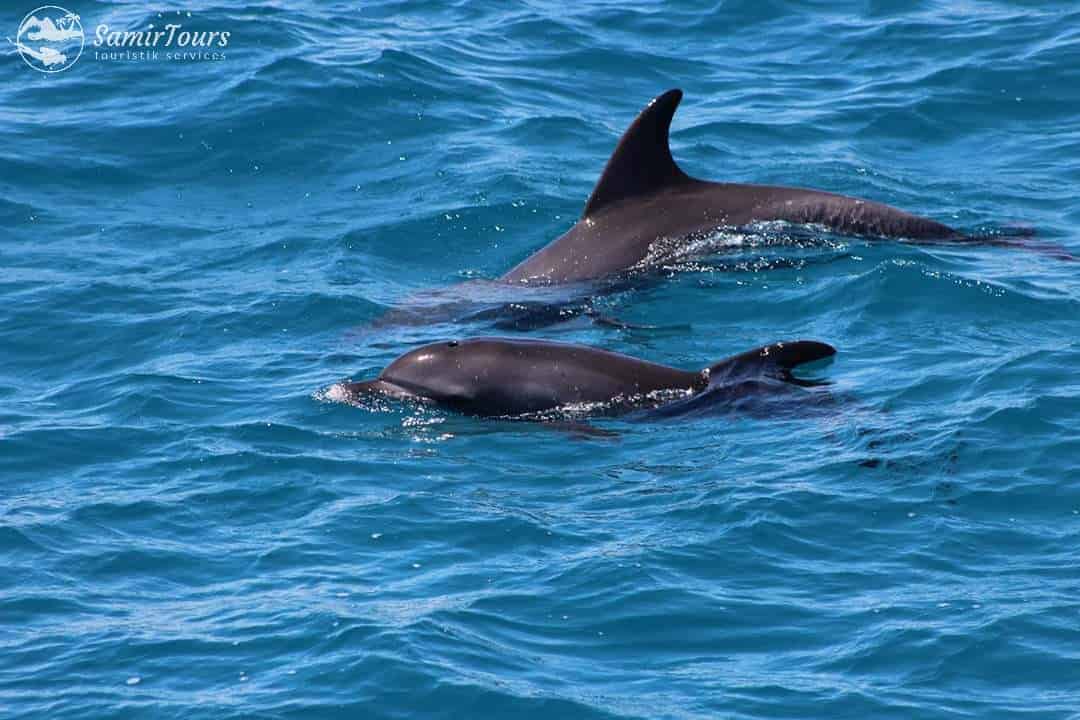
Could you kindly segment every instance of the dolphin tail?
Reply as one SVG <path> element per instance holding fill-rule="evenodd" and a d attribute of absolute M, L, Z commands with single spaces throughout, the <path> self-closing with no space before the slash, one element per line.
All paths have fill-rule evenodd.
<path fill-rule="evenodd" d="M 1037 232 L 1032 226 L 1011 224 L 998 228 L 978 229 L 971 232 L 955 231 L 955 234 L 929 239 L 914 239 L 914 242 L 923 244 L 958 245 L 973 245 L 1002 247 L 1032 252 L 1063 261 L 1075 261 L 1079 259 L 1065 246 L 1055 242 L 1039 238 Z"/>
<path fill-rule="evenodd" d="M 1079 259 L 1074 255 L 1063 245 L 1047 240 L 1038 238 L 1036 230 L 1029 226 L 1011 225 L 1004 227 L 1000 234 L 993 232 L 976 232 L 965 237 L 971 241 L 989 245 L 1026 250 L 1063 261 L 1075 261 Z"/>
<path fill-rule="evenodd" d="M 819 382 L 796 379 L 790 371 L 798 366 L 831 357 L 836 354 L 836 349 L 830 345 L 817 341 L 799 340 L 797 341 L 783 341 L 760 347 L 726 359 L 710 367 L 705 371 L 710 384 L 725 383 L 765 376 L 801 385 L 815 385 Z"/>

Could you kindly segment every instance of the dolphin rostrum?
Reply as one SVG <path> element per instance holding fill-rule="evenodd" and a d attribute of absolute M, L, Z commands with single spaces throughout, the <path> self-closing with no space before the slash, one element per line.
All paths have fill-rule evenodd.
<path fill-rule="evenodd" d="M 943 224 L 879 203 L 816 190 L 787 187 L 713 182 L 691 178 L 676 165 L 669 147 L 669 127 L 683 92 L 673 88 L 651 101 L 624 133 L 587 202 L 582 217 L 569 231 L 517 265 L 499 279 L 506 282 L 561 283 L 603 277 L 642 265 L 656 242 L 691 237 L 726 227 L 740 227 L 756 222 L 780 221 L 820 225 L 836 233 L 927 240 L 962 241 L 967 236 Z"/>
<path fill-rule="evenodd" d="M 796 366 L 830 357 L 837 351 L 825 343 L 810 341 L 777 342 L 726 359 L 703 370 L 687 371 L 584 345 L 547 341 L 483 337 L 434 343 L 409 351 L 389 364 L 375 380 L 339 384 L 330 389 L 328 398 L 355 403 L 370 395 L 434 403 L 465 414 L 487 417 L 527 416 L 561 408 L 584 410 L 586 414 L 611 414 L 614 410 L 654 407 L 721 389 L 730 394 L 744 387 L 748 393 L 761 390 L 763 380 L 808 385 L 817 383 L 796 378 L 790 372 Z"/>

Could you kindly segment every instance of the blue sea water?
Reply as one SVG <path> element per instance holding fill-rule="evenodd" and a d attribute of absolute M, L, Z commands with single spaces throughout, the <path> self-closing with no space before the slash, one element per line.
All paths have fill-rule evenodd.
<path fill-rule="evenodd" d="M 78 63 L 60 73 L 37 73 L 10 48 L 0 61 L 0 717 L 9 718 L 713 718 L 1080 718 L 1080 264 L 1017 248 L 925 246 L 844 238 L 765 246 L 752 235 L 731 235 L 726 250 L 667 269 L 664 281 L 597 299 L 604 312 L 647 328 L 617 330 L 577 319 L 519 335 L 583 342 L 690 369 L 776 339 L 810 336 L 840 350 L 825 370 L 837 402 L 778 415 L 728 413 L 652 421 L 596 420 L 612 437 L 588 439 L 537 424 L 486 421 L 400 406 L 374 412 L 327 401 L 324 390 L 344 377 L 367 378 L 416 343 L 493 331 L 486 321 L 395 327 L 377 321 L 412 296 L 469 279 L 495 277 L 572 225 L 618 137 L 649 98 L 672 86 L 686 91 L 671 140 L 682 167 L 697 177 L 808 186 L 880 200 L 970 230 L 1019 224 L 1080 255 L 1080 11 L 1074 2 L 550 2 L 77 2 L 87 41 Z M 95 27 L 138 29 L 170 23 L 232 34 L 219 60 L 95 58 Z M 14 34 L 33 3 L 3 3 L 0 34 Z"/>

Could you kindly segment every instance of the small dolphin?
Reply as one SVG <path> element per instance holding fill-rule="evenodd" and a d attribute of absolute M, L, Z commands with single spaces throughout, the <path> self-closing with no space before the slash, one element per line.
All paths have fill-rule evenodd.
<path fill-rule="evenodd" d="M 338 384 L 327 393 L 330 398 L 354 403 L 369 395 L 431 402 L 465 414 L 486 417 L 527 416 L 561 408 L 599 410 L 604 414 L 685 400 L 719 388 L 745 387 L 759 390 L 764 379 L 806 385 L 815 383 L 794 378 L 790 371 L 799 365 L 831 357 L 837 351 L 828 344 L 812 341 L 779 342 L 736 355 L 700 371 L 687 371 L 588 346 L 547 341 L 482 337 L 429 344 L 397 357 L 375 380 Z"/>
<path fill-rule="evenodd" d="M 725 227 L 740 227 L 756 222 L 780 221 L 820 225 L 836 233 L 921 240 L 960 241 L 971 239 L 946 225 L 881 203 L 815 190 L 788 187 L 712 182 L 691 178 L 676 165 L 669 147 L 669 128 L 683 91 L 673 88 L 651 101 L 624 133 L 587 202 L 582 217 L 570 230 L 501 276 L 500 281 L 560 283 L 597 278 L 640 267 L 656 242 L 697 236 Z"/>

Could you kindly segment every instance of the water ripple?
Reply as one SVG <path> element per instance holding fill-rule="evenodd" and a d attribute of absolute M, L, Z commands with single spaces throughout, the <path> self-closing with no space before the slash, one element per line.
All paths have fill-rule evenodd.
<path fill-rule="evenodd" d="M 0 71 L 0 299 L 0 560 L 0 703 L 11 718 L 138 717 L 1012 717 L 1072 717 L 1076 707 L 1076 548 L 1080 530 L 1080 280 L 1048 247 L 1079 251 L 1078 10 L 1068 3 L 896 3 L 803 7 L 784 2 L 480 2 L 264 3 L 198 0 L 181 9 L 181 21 L 235 33 L 224 62 L 102 62 L 86 56 L 67 72 L 40 77 L 11 55 Z M 528 334 L 593 344 L 690 369 L 782 337 L 816 337 L 838 347 L 826 401 L 761 412 L 598 419 L 607 438 L 585 438 L 536 423 L 486 421 L 389 404 L 368 411 L 328 401 L 325 389 L 346 377 L 370 377 L 405 349 L 446 336 L 493 332 L 483 316 L 394 325 L 395 314 L 504 302 L 492 279 L 573 224 L 621 131 L 648 98 L 673 85 L 687 92 L 672 129 L 673 152 L 689 173 L 715 179 L 810 186 L 887 201 L 993 239 L 1029 227 L 1043 246 L 929 246 L 835 237 L 820 230 L 767 225 L 700 238 L 693 252 L 661 252 L 662 268 L 631 287 L 606 288 L 596 307 L 636 327 L 610 329 L 577 319 Z M 134 2 L 81 7 L 84 26 L 136 27 L 176 16 Z M 579 302 L 588 289 L 537 290 L 528 302 Z M 26 9 L 0 14 L 12 29 Z"/>

